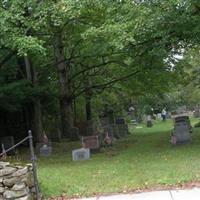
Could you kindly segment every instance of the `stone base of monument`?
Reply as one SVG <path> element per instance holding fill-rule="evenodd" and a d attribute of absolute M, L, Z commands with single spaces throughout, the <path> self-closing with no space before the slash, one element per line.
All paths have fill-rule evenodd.
<path fill-rule="evenodd" d="M 82 148 L 80 149 L 76 149 L 72 151 L 72 159 L 73 161 L 86 160 L 90 159 L 90 149 L 88 148 Z"/>

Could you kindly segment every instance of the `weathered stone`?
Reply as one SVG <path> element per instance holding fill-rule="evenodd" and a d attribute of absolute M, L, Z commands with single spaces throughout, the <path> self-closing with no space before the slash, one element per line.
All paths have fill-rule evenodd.
<path fill-rule="evenodd" d="M 5 188 L 4 187 L 0 187 L 0 194 L 3 194 L 5 192 Z"/>
<path fill-rule="evenodd" d="M 24 167 L 24 168 L 18 170 L 12 174 L 12 177 L 21 176 L 27 173 L 28 171 L 28 167 Z"/>
<path fill-rule="evenodd" d="M 34 183 L 33 172 L 29 171 L 26 175 L 27 176 L 23 176 L 25 177 L 21 179 L 21 181 L 26 183 L 26 185 L 30 188 L 34 186 Z"/>
<path fill-rule="evenodd" d="M 27 195 L 27 196 L 19 198 L 14 199 L 16 200 L 34 200 L 33 196 L 29 195 Z"/>
<path fill-rule="evenodd" d="M 17 169 L 13 167 L 6 167 L 0 170 L 0 177 L 14 173 L 16 170 L 17 172 Z"/>
<path fill-rule="evenodd" d="M 0 185 L 1 185 L 3 181 L 3 177 L 0 177 Z"/>
<path fill-rule="evenodd" d="M 8 162 L 4 162 L 0 161 L 0 169 L 2 169 L 9 165 L 11 164 Z"/>
<path fill-rule="evenodd" d="M 3 184 L 8 187 L 12 187 L 13 185 L 22 181 L 23 181 L 23 178 L 21 177 L 13 177 L 11 178 L 6 178 L 3 180 Z M 26 178 L 26 176 L 23 177 Z"/>
<path fill-rule="evenodd" d="M 26 187 L 25 183 L 16 183 L 12 188 L 11 190 L 16 191 L 20 190 L 24 190 Z"/>
<path fill-rule="evenodd" d="M 35 187 L 32 187 L 31 189 L 31 193 L 36 193 L 36 191 Z"/>
<path fill-rule="evenodd" d="M 3 194 L 4 198 L 9 199 L 14 199 L 27 196 L 29 195 L 29 189 L 27 188 L 25 188 L 22 190 L 15 191 L 11 190 L 6 190 Z"/>

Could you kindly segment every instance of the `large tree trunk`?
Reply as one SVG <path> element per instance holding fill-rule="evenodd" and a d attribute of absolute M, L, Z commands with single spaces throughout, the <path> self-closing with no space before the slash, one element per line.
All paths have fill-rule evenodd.
<path fill-rule="evenodd" d="M 55 38 L 55 55 L 56 65 L 58 76 L 60 88 L 60 106 L 61 122 L 61 126 L 62 136 L 67 137 L 65 138 L 70 138 L 70 128 L 73 127 L 73 120 L 72 105 L 72 101 L 70 88 L 69 79 L 69 67 L 64 60 L 65 60 L 63 43 L 62 40 L 62 36 L 61 34 L 57 34 Z"/>
<path fill-rule="evenodd" d="M 88 96 L 86 98 L 86 118 L 87 120 L 91 120 L 92 118 L 91 105 L 91 98 L 92 97 Z"/>
<path fill-rule="evenodd" d="M 90 86 L 91 86 L 91 82 L 87 79 L 84 84 L 85 86 L 85 106 L 86 118 L 87 120 L 91 120 L 92 118 L 92 110 L 91 106 L 92 92 Z"/>
<path fill-rule="evenodd" d="M 37 99 L 33 101 L 33 109 L 30 110 L 33 110 L 33 117 L 31 125 L 31 127 L 29 128 L 33 129 L 33 134 L 35 143 L 36 142 L 41 142 L 43 132 L 42 134 L 43 127 L 42 124 L 42 115 L 41 104 L 39 99 Z M 37 73 L 36 73 L 35 69 L 31 63 L 29 58 L 27 57 L 24 58 L 25 62 L 27 78 L 33 85 L 34 86 L 38 85 Z"/>

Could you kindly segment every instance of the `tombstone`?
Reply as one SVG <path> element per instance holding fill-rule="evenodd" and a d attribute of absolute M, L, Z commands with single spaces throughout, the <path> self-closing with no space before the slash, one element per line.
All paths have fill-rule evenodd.
<path fill-rule="evenodd" d="M 119 133 L 119 136 L 122 137 L 126 137 L 128 134 L 128 125 L 126 124 L 117 124 L 118 129 Z"/>
<path fill-rule="evenodd" d="M 171 142 L 173 143 L 177 143 L 175 144 L 190 142 L 191 140 L 191 135 L 192 129 L 189 118 L 188 116 L 178 116 L 174 118 L 174 130 L 172 131 Z"/>
<path fill-rule="evenodd" d="M 98 151 L 100 149 L 100 145 L 99 136 L 97 135 L 93 135 L 95 136 L 83 136 L 82 139 L 82 146 L 85 148 L 87 148 L 93 151 Z"/>
<path fill-rule="evenodd" d="M 1 146 L 3 145 L 5 150 L 6 150 L 12 147 L 12 145 L 13 147 L 15 143 L 14 142 L 14 137 L 12 136 L 5 136 L 7 137 L 2 137 L 0 138 Z M 8 155 L 15 155 L 16 151 L 15 153 L 15 149 L 13 150 L 11 150 L 11 151 L 6 154 Z"/>
<path fill-rule="evenodd" d="M 52 147 L 51 146 L 43 145 L 40 149 L 40 156 L 45 156 L 43 157 L 50 156 L 52 153 Z"/>
<path fill-rule="evenodd" d="M 116 119 L 115 123 L 118 124 L 125 124 L 125 119 L 120 117 L 116 118 Z"/>
<path fill-rule="evenodd" d="M 80 138 L 79 133 L 79 129 L 77 127 L 73 127 L 71 128 L 70 129 L 70 140 L 73 141 L 78 141 Z"/>
<path fill-rule="evenodd" d="M 82 149 L 77 149 L 72 151 L 72 160 L 75 161 L 82 160 L 86 160 L 90 159 L 90 149 L 88 148 L 80 148 Z"/>
<path fill-rule="evenodd" d="M 114 138 L 119 139 L 120 137 L 120 135 L 118 125 L 114 124 L 111 125 L 113 132 L 113 134 Z"/>
<path fill-rule="evenodd" d="M 153 126 L 152 119 L 151 115 L 147 115 L 147 120 L 146 124 L 147 122 L 146 126 L 149 128 Z"/>

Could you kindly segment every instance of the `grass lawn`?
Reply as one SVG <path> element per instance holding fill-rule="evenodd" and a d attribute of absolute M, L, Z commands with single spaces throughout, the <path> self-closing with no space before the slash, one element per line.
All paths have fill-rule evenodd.
<path fill-rule="evenodd" d="M 153 188 L 162 186 L 179 184 L 192 181 L 200 181 L 200 129 L 194 129 L 192 144 L 173 146 L 169 143 L 170 131 L 172 128 L 172 124 L 171 120 L 166 122 L 156 122 L 152 128 L 145 128 L 147 127 L 136 129 L 134 126 L 130 127 L 131 133 L 127 138 L 117 142 L 115 146 L 111 148 L 103 149 L 101 153 L 96 154 L 92 154 L 90 161 L 81 161 L 75 162 L 71 161 L 71 149 L 77 147 L 77 143 L 59 143 L 55 144 L 53 157 L 47 158 L 39 158 L 38 163 L 38 170 L 39 180 L 42 192 L 46 197 L 53 196 L 58 196 L 64 193 L 68 196 L 89 196 L 100 193 L 110 193 L 125 192 L 148 188 Z"/>

